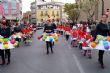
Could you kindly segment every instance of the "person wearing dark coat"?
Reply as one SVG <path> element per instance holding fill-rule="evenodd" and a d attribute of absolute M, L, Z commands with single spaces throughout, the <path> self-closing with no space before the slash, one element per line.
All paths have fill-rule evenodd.
<path fill-rule="evenodd" d="M 55 20 L 53 18 L 52 23 L 53 24 L 51 24 L 53 28 L 53 32 L 55 33 L 56 31 L 57 25 L 56 27 Z M 54 47 L 54 43 L 53 41 L 53 45 Z"/>
<path fill-rule="evenodd" d="M 51 21 L 49 20 L 48 19 L 47 24 L 45 24 L 44 28 L 44 32 L 49 33 L 54 33 L 53 26 L 51 25 Z M 49 54 L 49 46 L 51 49 L 52 54 L 53 53 L 53 49 L 52 42 L 50 41 L 46 41 L 47 54 Z"/>
<path fill-rule="evenodd" d="M 51 24 L 53 27 L 55 33 L 56 27 L 57 29 L 54 18 L 52 21 L 52 24 Z"/>
<path fill-rule="evenodd" d="M 0 23 L 0 36 L 1 34 L 2 28 L 1 25 L 1 21 Z M 0 57 L 1 55 L 1 49 L 0 51 Z"/>
<path fill-rule="evenodd" d="M 106 15 L 103 15 L 102 18 L 101 22 L 96 26 L 96 35 L 101 35 L 106 37 L 106 36 L 110 35 L 109 32 L 108 28 L 107 23 L 106 24 L 107 19 Z M 99 50 L 98 56 L 98 60 L 101 65 L 101 69 L 102 67 L 104 70 L 104 65 L 103 60 L 104 50 Z"/>
<path fill-rule="evenodd" d="M 21 29 L 19 25 L 18 24 L 17 22 L 15 28 L 14 26 L 14 31 L 12 32 L 17 33 L 21 32 Z M 19 38 L 14 39 L 19 42 L 22 40 Z M 19 48 L 19 43 L 18 46 Z"/>
<path fill-rule="evenodd" d="M 10 49 L 5 49 L 7 50 L 0 50 L 1 54 L 1 57 L 2 61 L 1 65 L 4 65 L 6 63 L 5 58 L 6 56 L 8 60 L 6 61 L 8 61 L 7 64 L 10 64 L 10 60 L 11 54 Z M 5 25 L 3 25 L 3 27 L 0 32 L 1 32 L 0 35 L 1 35 L 5 38 L 9 38 L 10 37 L 12 33 L 11 32 L 11 28 Z"/>

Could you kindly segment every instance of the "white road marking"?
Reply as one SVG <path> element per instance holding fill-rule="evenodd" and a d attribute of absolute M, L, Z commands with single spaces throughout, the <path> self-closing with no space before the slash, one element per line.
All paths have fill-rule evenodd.
<path fill-rule="evenodd" d="M 85 73 L 79 61 L 76 56 L 77 55 L 73 55 L 73 57 L 79 70 L 80 72 L 81 73 Z"/>
<path fill-rule="evenodd" d="M 77 57 L 74 53 L 73 56 L 73 57 L 79 70 L 80 72 L 81 73 L 85 73 Z M 69 49 L 71 50 L 72 49 L 66 40 L 65 39 L 66 44 L 67 44 Z"/>

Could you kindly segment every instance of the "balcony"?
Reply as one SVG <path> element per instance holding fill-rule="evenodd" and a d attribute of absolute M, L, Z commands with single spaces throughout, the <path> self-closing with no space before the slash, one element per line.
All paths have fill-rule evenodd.
<path fill-rule="evenodd" d="M 30 18 L 36 18 L 35 14 L 30 16 L 32 17 Z"/>
<path fill-rule="evenodd" d="M 37 12 L 33 12 L 31 11 L 32 14 L 35 14 Z"/>

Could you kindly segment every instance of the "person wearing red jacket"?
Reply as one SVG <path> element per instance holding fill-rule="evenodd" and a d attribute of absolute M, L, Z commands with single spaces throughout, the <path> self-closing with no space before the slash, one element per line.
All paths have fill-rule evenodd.
<path fill-rule="evenodd" d="M 73 26 L 73 28 L 71 32 L 72 36 L 72 39 L 71 44 L 73 47 L 77 47 L 78 46 L 77 43 L 78 45 L 77 39 L 78 41 L 78 32 L 76 26 Z"/>
<path fill-rule="evenodd" d="M 85 40 L 82 45 L 82 46 L 86 48 L 84 51 L 84 56 L 87 56 L 91 59 L 92 58 L 91 53 L 91 51 L 89 47 L 90 41 L 91 43 L 93 39 L 91 35 L 90 29 L 87 27 L 85 36 Z"/>
<path fill-rule="evenodd" d="M 33 37 L 33 28 L 31 27 L 29 27 L 30 32 L 30 36 Z"/>
<path fill-rule="evenodd" d="M 79 46 L 79 50 L 80 48 L 82 52 L 82 44 L 85 37 L 84 35 L 86 34 L 85 29 L 82 28 L 82 30 L 78 29 L 77 32 L 78 30 L 78 36 Z"/>

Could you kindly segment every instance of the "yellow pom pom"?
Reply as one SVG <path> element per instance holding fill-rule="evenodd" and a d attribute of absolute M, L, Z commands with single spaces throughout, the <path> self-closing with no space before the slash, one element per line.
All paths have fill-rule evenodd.
<path fill-rule="evenodd" d="M 46 33 L 44 33 L 43 36 L 46 36 Z"/>
<path fill-rule="evenodd" d="M 42 37 L 46 39 L 47 37 L 46 36 Z"/>
<path fill-rule="evenodd" d="M 18 47 L 18 44 L 16 43 L 12 46 L 17 47 Z"/>
<path fill-rule="evenodd" d="M 8 45 L 6 43 L 4 46 L 5 49 L 8 49 Z"/>
<path fill-rule="evenodd" d="M 1 37 L 0 42 L 3 42 L 3 39 Z"/>

